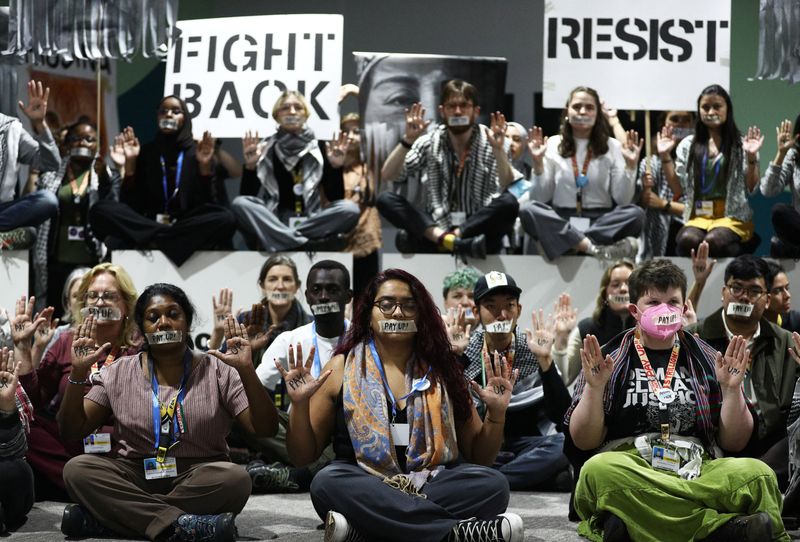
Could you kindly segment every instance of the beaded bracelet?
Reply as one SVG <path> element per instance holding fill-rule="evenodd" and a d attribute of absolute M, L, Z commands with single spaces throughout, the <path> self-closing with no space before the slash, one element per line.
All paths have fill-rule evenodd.
<path fill-rule="evenodd" d="M 69 384 L 78 385 L 85 385 L 89 384 L 89 380 L 85 379 L 80 381 L 73 380 L 72 378 L 68 376 L 68 382 Z"/>

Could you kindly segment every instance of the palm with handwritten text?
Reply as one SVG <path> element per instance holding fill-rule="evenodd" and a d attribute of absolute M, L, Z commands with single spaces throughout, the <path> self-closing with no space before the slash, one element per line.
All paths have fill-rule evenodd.
<path fill-rule="evenodd" d="M 488 350 L 484 347 L 482 358 L 484 364 L 486 377 L 486 384 L 483 388 L 474 380 L 470 382 L 472 389 L 485 405 L 488 412 L 497 417 L 504 415 L 510 401 L 513 388 L 518 376 L 518 369 L 512 370 L 507 360 L 496 351 L 490 356 Z"/>
<path fill-rule="evenodd" d="M 287 391 L 292 403 L 297 404 L 308 401 L 311 397 L 320 387 L 333 371 L 330 370 L 326 371 L 317 378 L 312 377 L 311 368 L 314 361 L 315 349 L 312 347 L 305 362 L 302 361 L 303 357 L 302 345 L 298 342 L 295 348 L 290 344 L 288 355 L 288 371 L 282 366 L 278 360 L 274 360 L 275 366 L 281 374 L 285 382 Z"/>
<path fill-rule="evenodd" d="M 225 353 L 218 350 L 209 350 L 208 354 L 216 357 L 228 365 L 237 370 L 242 370 L 252 365 L 251 343 L 245 325 L 234 319 L 232 315 L 228 315 L 224 324 L 224 333 L 226 340 L 227 348 Z"/>
<path fill-rule="evenodd" d="M 93 315 L 89 315 L 79 327 L 73 338 L 71 358 L 71 364 L 74 371 L 83 374 L 111 350 L 111 343 L 107 342 L 99 348 L 97 344 L 97 323 Z"/>

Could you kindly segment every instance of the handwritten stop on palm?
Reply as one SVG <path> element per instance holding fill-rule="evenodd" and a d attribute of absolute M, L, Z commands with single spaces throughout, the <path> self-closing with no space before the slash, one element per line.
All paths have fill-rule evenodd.
<path fill-rule="evenodd" d="M 18 348 L 28 348 L 32 345 L 32 341 L 35 331 L 46 322 L 45 318 L 37 315 L 37 319 L 32 317 L 35 301 L 35 297 L 27 298 L 23 296 L 15 302 L 15 315 L 11 320 L 11 334 L 14 345 Z"/>
<path fill-rule="evenodd" d="M 584 339 L 580 354 L 583 373 L 586 384 L 593 388 L 600 389 L 604 388 L 610 379 L 613 372 L 613 361 L 610 355 L 603 357 L 600 345 L 595 335 L 587 335 Z"/>
<path fill-rule="evenodd" d="M 747 367 L 750 357 L 750 352 L 747 346 L 747 342 L 742 336 L 735 336 L 730 341 L 726 349 L 724 356 L 719 352 L 716 353 L 715 362 L 715 370 L 718 381 L 721 387 L 731 389 L 736 389 L 740 388 L 744 379 Z"/>
<path fill-rule="evenodd" d="M 98 348 L 96 330 L 97 324 L 93 315 L 89 315 L 79 327 L 73 338 L 72 345 L 71 363 L 73 368 L 76 372 L 84 372 L 111 350 L 111 342 L 106 342 L 102 347 Z"/>
<path fill-rule="evenodd" d="M 486 385 L 482 388 L 474 379 L 470 383 L 471 387 L 485 405 L 488 411 L 498 416 L 504 413 L 510 401 L 513 388 L 519 373 L 518 369 L 512 370 L 507 360 L 496 351 L 490 356 L 488 350 L 484 347 L 482 358 L 484 364 L 486 379 Z"/>
<path fill-rule="evenodd" d="M 287 391 L 292 403 L 297 404 L 308 401 L 333 372 L 329 369 L 315 379 L 310 371 L 314 361 L 315 348 L 311 348 L 305 363 L 303 361 L 302 345 L 298 342 L 295 348 L 289 344 L 288 359 L 288 371 L 282 366 L 278 360 L 274 360 L 274 364 L 284 379 Z"/>
<path fill-rule="evenodd" d="M 224 324 L 224 334 L 226 339 L 227 349 L 224 353 L 218 350 L 209 350 L 208 354 L 214 356 L 235 369 L 241 370 L 252 366 L 251 344 L 246 327 L 235 319 L 229 314 Z"/>
<path fill-rule="evenodd" d="M 18 383 L 18 375 L 21 365 L 21 361 L 15 362 L 14 359 L 13 350 L 9 350 L 6 346 L 0 350 L 0 410 L 8 412 L 15 411 L 16 407 L 15 396 Z"/>

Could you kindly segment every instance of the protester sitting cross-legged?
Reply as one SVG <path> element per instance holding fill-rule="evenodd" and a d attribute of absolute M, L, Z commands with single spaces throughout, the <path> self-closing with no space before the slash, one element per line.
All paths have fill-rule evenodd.
<path fill-rule="evenodd" d="M 637 250 L 637 241 L 644 219 L 644 211 L 633 203 L 636 179 L 636 169 L 642 144 L 636 131 L 627 132 L 624 143 L 609 137 L 610 130 L 607 119 L 601 112 L 600 98 L 593 88 L 577 87 L 570 93 L 564 111 L 559 135 L 547 138 L 537 126 L 531 130 L 528 144 L 533 162 L 533 171 L 530 201 L 521 206 L 519 214 L 522 226 L 526 234 L 526 253 L 535 253 L 535 240 L 550 261 L 572 250 L 605 259 L 634 258 Z"/>
<path fill-rule="evenodd" d="M 742 388 L 750 353 L 742 336 L 732 338 L 723 355 L 681 327 L 685 306 L 686 277 L 676 265 L 664 259 L 645 262 L 630 277 L 630 309 L 637 325 L 601 348 L 595 336 L 587 336 L 581 353 L 582 369 L 571 406 L 564 420 L 568 428 L 565 451 L 580 472 L 573 501 L 581 521 L 577 532 L 593 541 L 656 540 L 667 542 L 692 540 L 725 541 L 789 540 L 781 519 L 781 497 L 773 471 L 758 459 L 722 457 L 722 451 L 735 454 L 745 448 L 758 422 Z"/>
<path fill-rule="evenodd" d="M 336 459 L 316 475 L 311 486 L 311 499 L 318 514 L 326 519 L 325 541 L 373 539 L 391 541 L 428 540 L 517 541 L 523 538 L 521 518 L 505 512 L 509 496 L 508 482 L 499 472 L 482 465 L 491 465 L 500 447 L 506 410 L 517 375 L 499 355 L 485 357 L 486 385 L 471 384 L 487 407 L 487 414 L 482 422 L 470 400 L 458 359 L 452 354 L 442 319 L 429 293 L 415 277 L 401 270 L 391 269 L 378 273 L 355 306 L 352 326 L 337 355 L 324 367 L 318 380 L 310 375 L 315 353 L 290 352 L 289 371 L 280 368 L 292 399 L 287 440 L 290 456 L 296 465 L 312 464 L 332 440 Z"/>
<path fill-rule="evenodd" d="M 277 427 L 276 410 L 259 381 L 252 365 L 249 341 L 243 326 L 230 317 L 226 320 L 227 353 L 211 350 L 206 354 L 193 351 L 187 342 L 195 311 L 184 292 L 174 285 L 159 283 L 147 287 L 136 302 L 135 320 L 146 336 L 145 350 L 138 355 L 123 357 L 101 371 L 100 378 L 84 399 L 82 391 L 90 366 L 110 350 L 110 343 L 98 344 L 95 319 L 90 316 L 81 326 L 73 344 L 70 380 L 57 418 L 64 437 L 83 437 L 114 415 L 114 432 L 120 444 L 115 458 L 85 454 L 72 459 L 64 468 L 64 481 L 75 504 L 66 506 L 60 530 L 68 536 L 105 536 L 146 537 L 150 539 L 234 541 L 235 535 L 234 515 L 242 511 L 251 492 L 250 479 L 242 467 L 229 462 L 225 437 L 234 418 L 246 429 L 261 436 L 274 435 Z"/>
<path fill-rule="evenodd" d="M 793 123 L 788 119 L 783 121 L 776 127 L 777 139 L 777 153 L 760 180 L 760 192 L 767 197 L 779 196 L 787 186 L 792 194 L 792 204 L 780 203 L 773 205 L 771 221 L 776 235 L 771 241 L 770 255 L 775 258 L 800 258 L 800 241 L 796 236 L 800 223 L 800 114 Z"/>
<path fill-rule="evenodd" d="M 522 334 L 517 326 L 523 308 L 519 302 L 521 291 L 512 277 L 504 273 L 493 271 L 479 278 L 473 291 L 481 327 L 473 333 L 462 357 L 467 378 L 485 385 L 484 355 L 498 353 L 505 358 L 518 373 L 506 415 L 503 444 L 495 463 L 496 468 L 506 477 L 512 490 L 541 489 L 572 490 L 568 459 L 563 454 L 564 435 L 560 431 L 565 413 L 571 402 L 571 397 L 551 359 L 551 349 L 555 336 L 553 316 L 546 320 L 542 311 L 533 314 L 532 327 Z M 478 412 L 485 413 L 485 405 L 478 394 L 473 394 Z"/>

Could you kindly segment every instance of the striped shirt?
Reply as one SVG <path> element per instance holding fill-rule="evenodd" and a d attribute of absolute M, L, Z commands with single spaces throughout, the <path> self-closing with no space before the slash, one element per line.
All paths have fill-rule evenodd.
<path fill-rule="evenodd" d="M 228 447 L 225 439 L 230 430 L 231 420 L 250 406 L 237 371 L 214 357 L 204 356 L 199 363 L 196 362 L 187 380 L 185 397 L 183 405 L 187 427 L 178 444 L 169 450 L 168 456 L 176 457 L 210 457 L 228 454 Z M 114 416 L 114 434 L 118 442 L 116 451 L 119 456 L 129 458 L 153 456 L 155 452 L 151 381 L 142 369 L 141 355 L 121 357 L 112 365 L 101 370 L 101 382 L 93 386 L 85 398 L 112 410 Z M 175 386 L 160 385 L 158 391 L 159 400 L 163 403 L 168 403 L 178 391 L 179 385 Z"/>
<path fill-rule="evenodd" d="M 411 177 L 419 178 L 424 184 L 426 197 L 426 209 L 441 228 L 448 229 L 452 226 L 450 212 L 465 212 L 467 217 L 489 204 L 500 191 L 497 166 L 492 147 L 487 138 L 482 125 L 475 124 L 468 146 L 469 151 L 462 159 L 451 146 L 446 125 L 441 125 L 417 139 L 405 157 L 404 168 L 400 175 L 394 182 L 406 182 Z"/>

